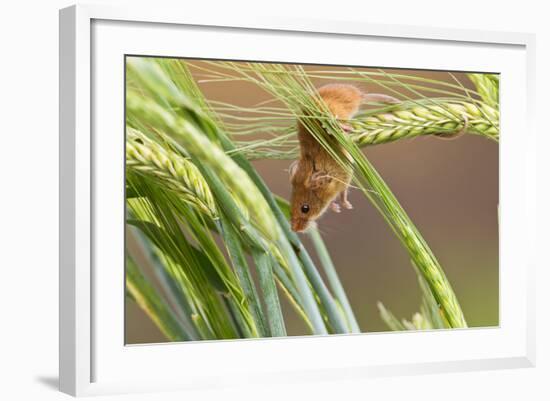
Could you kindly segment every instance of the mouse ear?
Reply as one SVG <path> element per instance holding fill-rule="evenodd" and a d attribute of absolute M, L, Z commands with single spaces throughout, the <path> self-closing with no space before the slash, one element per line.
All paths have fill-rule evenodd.
<path fill-rule="evenodd" d="M 327 174 L 326 172 L 322 171 L 318 171 L 314 173 L 313 173 L 309 181 L 309 187 L 312 189 L 317 189 L 327 185 L 332 181 L 332 177 Z"/>
<path fill-rule="evenodd" d="M 289 165 L 289 170 L 290 180 L 292 180 L 296 172 L 298 165 L 299 162 L 297 160 L 293 162 L 292 162 L 290 166 Z"/>

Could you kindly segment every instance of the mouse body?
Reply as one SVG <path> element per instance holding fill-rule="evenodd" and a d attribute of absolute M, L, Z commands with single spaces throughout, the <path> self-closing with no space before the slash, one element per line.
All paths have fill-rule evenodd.
<path fill-rule="evenodd" d="M 290 166 L 290 180 L 292 185 L 291 206 L 291 226 L 294 231 L 298 232 L 306 230 L 310 224 L 321 216 L 329 206 L 336 212 L 340 212 L 342 207 L 350 210 L 352 206 L 347 198 L 348 188 L 352 178 L 352 172 L 342 167 L 323 147 L 301 122 L 298 122 L 298 137 L 300 145 L 300 158 Z M 318 93 L 320 98 L 325 104 L 330 112 L 339 120 L 347 120 L 352 118 L 358 111 L 365 98 L 364 94 L 355 86 L 346 84 L 329 84 L 319 88 Z M 341 122 L 342 128 L 346 131 L 345 123 Z"/>
<path fill-rule="evenodd" d="M 341 166 L 323 147 L 299 120 L 298 122 L 298 136 L 300 147 L 300 158 L 290 166 L 290 180 L 292 185 L 291 204 L 291 228 L 297 232 L 304 231 L 330 207 L 335 212 L 339 213 L 342 208 L 353 209 L 347 197 L 349 185 L 352 179 L 352 171 Z M 351 128 L 346 124 L 346 120 L 352 119 L 363 103 L 375 102 L 380 103 L 397 104 L 401 101 L 389 95 L 374 93 L 367 94 L 351 84 L 327 84 L 318 89 L 318 97 L 325 104 L 329 112 L 338 120 L 343 132 L 349 132 Z M 336 148 L 341 149 L 335 138 L 327 136 L 326 140 Z"/>
<path fill-rule="evenodd" d="M 298 160 L 292 163 L 289 170 L 292 187 L 291 202 L 291 227 L 293 231 L 299 232 L 304 231 L 330 207 L 333 211 L 339 213 L 342 208 L 352 209 L 352 205 L 347 198 L 349 185 L 352 179 L 352 171 L 341 166 L 323 147 L 307 129 L 302 122 L 298 121 L 298 136 L 300 147 L 300 156 Z M 347 84 L 328 84 L 319 88 L 316 98 L 321 100 L 326 106 L 328 110 L 338 121 L 340 126 L 344 132 L 349 132 L 352 128 L 346 124 L 346 120 L 352 119 L 362 104 L 370 102 L 392 104 L 398 104 L 402 102 L 392 96 L 376 93 L 365 93 L 353 85 Z M 468 131 L 468 115 L 463 115 L 464 123 L 457 133 L 433 134 L 445 138 L 456 138 Z M 336 139 L 327 134 L 326 140 L 336 149 L 342 150 Z"/>

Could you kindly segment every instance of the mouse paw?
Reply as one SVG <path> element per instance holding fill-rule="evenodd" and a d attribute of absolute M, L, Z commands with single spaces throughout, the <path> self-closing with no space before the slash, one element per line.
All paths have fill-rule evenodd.
<path fill-rule="evenodd" d="M 332 202 L 331 204 L 331 208 L 335 213 L 339 213 L 341 212 L 341 208 L 339 204 L 336 202 Z"/>
<path fill-rule="evenodd" d="M 350 210 L 353 209 L 353 206 L 349 201 L 345 200 L 343 201 L 342 202 L 342 206 L 346 209 Z"/>
<path fill-rule="evenodd" d="M 341 129 L 345 132 L 348 133 L 352 131 L 353 131 L 353 127 L 351 125 L 344 123 L 340 122 L 339 124 Z"/>

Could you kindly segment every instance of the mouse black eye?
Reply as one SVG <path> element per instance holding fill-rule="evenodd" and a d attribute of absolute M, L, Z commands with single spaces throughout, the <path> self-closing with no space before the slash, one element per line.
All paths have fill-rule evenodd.
<path fill-rule="evenodd" d="M 303 204 L 301 207 L 301 212 L 305 214 L 307 214 L 309 212 L 310 208 L 311 207 L 307 204 Z"/>

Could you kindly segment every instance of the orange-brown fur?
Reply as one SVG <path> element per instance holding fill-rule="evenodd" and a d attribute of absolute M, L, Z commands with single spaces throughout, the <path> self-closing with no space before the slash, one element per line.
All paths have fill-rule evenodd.
<path fill-rule="evenodd" d="M 292 185 L 291 206 L 291 223 L 293 231 L 304 231 L 310 223 L 320 217 L 331 203 L 334 211 L 339 212 L 341 205 L 334 201 L 339 195 L 342 207 L 350 209 L 351 205 L 346 199 L 348 186 L 352 178 L 352 174 L 338 163 L 307 130 L 302 124 L 298 122 L 298 136 L 300 144 L 300 159 L 291 166 L 291 181 Z M 330 84 L 319 88 L 318 93 L 330 112 L 339 120 L 347 120 L 352 118 L 358 110 L 364 99 L 363 93 L 353 85 L 339 84 Z M 302 209 L 305 204 L 310 208 L 305 214 Z"/>

